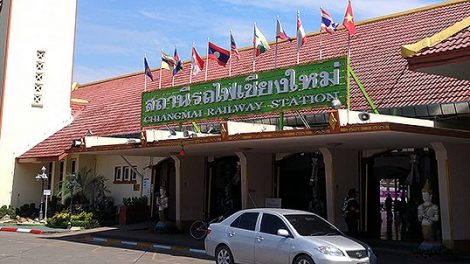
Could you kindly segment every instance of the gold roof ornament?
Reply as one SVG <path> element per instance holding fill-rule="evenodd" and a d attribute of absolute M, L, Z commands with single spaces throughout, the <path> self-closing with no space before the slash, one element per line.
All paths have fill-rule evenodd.
<path fill-rule="evenodd" d="M 429 180 L 430 179 L 427 179 L 424 186 L 422 190 L 423 194 L 425 192 L 430 194 L 432 193 L 431 184 Z"/>

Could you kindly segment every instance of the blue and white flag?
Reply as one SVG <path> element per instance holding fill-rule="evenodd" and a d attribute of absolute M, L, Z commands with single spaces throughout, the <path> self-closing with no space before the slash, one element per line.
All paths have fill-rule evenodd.
<path fill-rule="evenodd" d="M 327 32 L 331 34 L 335 31 L 337 31 L 339 24 L 334 22 L 330 14 L 321 8 L 320 7 L 321 13 L 321 32 Z"/>

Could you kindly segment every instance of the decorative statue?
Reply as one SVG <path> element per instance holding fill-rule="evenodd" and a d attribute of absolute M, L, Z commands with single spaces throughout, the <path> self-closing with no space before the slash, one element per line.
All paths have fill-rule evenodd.
<path fill-rule="evenodd" d="M 157 197 L 156 205 L 157 203 L 159 210 L 159 220 L 163 222 L 164 221 L 166 221 L 166 217 L 165 213 L 167 208 L 168 208 L 168 198 L 166 195 L 166 191 L 162 186 L 160 189 L 160 195 L 161 196 Z"/>
<path fill-rule="evenodd" d="M 426 180 L 425 186 L 422 190 L 422 196 L 424 203 L 418 206 L 418 219 L 421 223 L 424 242 L 428 242 L 435 241 L 434 234 L 434 223 L 439 220 L 439 210 L 438 206 L 432 203 L 432 192 L 429 180 Z"/>

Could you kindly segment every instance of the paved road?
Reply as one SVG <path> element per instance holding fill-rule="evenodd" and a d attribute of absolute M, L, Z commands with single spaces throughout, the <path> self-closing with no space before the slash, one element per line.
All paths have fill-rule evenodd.
<path fill-rule="evenodd" d="M 94 263 L 131 264 L 161 263 L 190 264 L 188 263 L 201 264 L 214 263 L 213 261 L 169 254 L 160 253 L 129 249 L 103 246 L 43 238 L 29 234 L 0 232 L 0 263 L 31 264 L 64 264 L 83 264 Z"/>
<path fill-rule="evenodd" d="M 124 264 L 165 263 L 186 264 L 199 264 L 216 263 L 212 261 L 202 258 L 198 255 L 192 257 L 179 255 L 174 252 L 153 252 L 142 250 L 138 250 L 115 247 L 111 247 L 60 240 L 49 236 L 40 236 L 28 234 L 16 233 L 0 232 L 0 264 L 6 263 L 25 264 L 53 264 L 57 263 L 76 264 L 101 263 Z M 435 264 L 439 263 L 466 264 L 470 263 L 470 258 L 432 257 L 425 257 L 405 251 L 398 251 L 393 249 L 377 248 L 375 251 L 378 256 L 380 264 L 394 264 L 398 263 L 403 264 Z"/>

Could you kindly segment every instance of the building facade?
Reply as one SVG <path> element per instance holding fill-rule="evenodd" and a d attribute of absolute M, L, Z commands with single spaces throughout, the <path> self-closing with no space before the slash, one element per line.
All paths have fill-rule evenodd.
<path fill-rule="evenodd" d="M 347 229 L 341 210 L 344 198 L 350 189 L 356 189 L 361 207 L 360 230 L 376 238 L 382 235 L 380 194 L 382 186 L 391 192 L 405 195 L 410 209 L 422 203 L 421 191 L 427 181 L 432 185 L 434 203 L 440 206 L 440 220 L 437 224 L 438 239 L 451 248 L 469 248 L 470 230 L 464 226 L 470 215 L 458 210 L 470 197 L 466 158 L 470 151 L 469 113 L 470 85 L 468 72 L 457 78 L 409 69 L 410 59 L 399 52 L 401 48 L 440 33 L 467 19 L 470 8 L 469 1 L 453 1 L 358 23 L 357 34 L 351 41 L 350 65 L 354 72 L 344 71 L 339 73 L 350 86 L 350 96 L 341 97 L 342 108 L 336 111 L 329 106 L 335 98 L 324 95 L 321 107 L 306 106 L 280 111 L 222 116 L 201 120 L 186 119 L 143 126 L 146 107 L 155 108 L 141 98 L 161 99 L 159 92 L 184 93 L 188 91 L 190 68 L 187 61 L 182 72 L 176 76 L 173 88 L 170 71 L 162 71 L 163 90 L 157 92 L 158 82 L 148 82 L 146 94 L 142 72 L 84 85 L 73 90 L 71 104 L 74 114 L 74 121 L 29 150 L 17 159 L 15 175 L 11 197 L 23 197 L 33 179 L 25 176 L 39 169 L 43 163 L 49 166 L 53 184 L 84 167 L 108 178 L 107 184 L 116 204 L 122 204 L 122 198 L 148 195 L 153 215 L 157 215 L 156 198 L 163 187 L 169 198 L 167 217 L 183 229 L 195 219 L 216 216 L 251 207 L 278 206 L 314 211 L 323 216 L 342 229 Z M 324 47 L 321 61 L 319 47 L 320 32 L 310 34 L 300 56 L 300 66 L 332 64 L 339 65 L 347 52 L 347 31 L 341 30 L 335 34 L 323 36 Z M 278 47 L 278 69 L 273 69 L 274 51 L 270 50 L 256 59 L 256 77 L 281 69 L 291 76 L 296 67 L 295 48 L 291 42 L 279 42 Z M 252 49 L 240 50 L 240 60 L 232 65 L 232 75 L 239 79 L 252 80 Z M 227 81 L 227 70 L 210 61 L 208 82 L 202 74 L 193 77 L 191 88 Z M 409 230 L 417 233 L 408 239 L 418 240 L 421 232 L 418 225 Z M 469 26 L 462 29 L 453 28 L 454 33 L 438 42 L 443 43 Z M 359 81 L 365 89 L 371 100 L 367 100 Z M 161 75 L 155 69 L 154 76 Z"/>
<path fill-rule="evenodd" d="M 75 35 L 76 10 L 77 6 L 76 1 L 42 0 L 35 1 L 19 0 L 4 0 L 0 16 L 0 162 L 0 204 L 12 204 L 16 205 L 18 201 L 28 201 L 40 197 L 39 189 L 35 196 L 22 191 L 24 197 L 12 196 L 13 180 L 18 175 L 34 178 L 41 170 L 30 172 L 23 171 L 16 166 L 16 158 L 72 121 L 70 103 Z M 28 182 L 26 188 L 40 188 L 40 183 Z M 39 170 L 43 164 L 38 164 Z"/>

